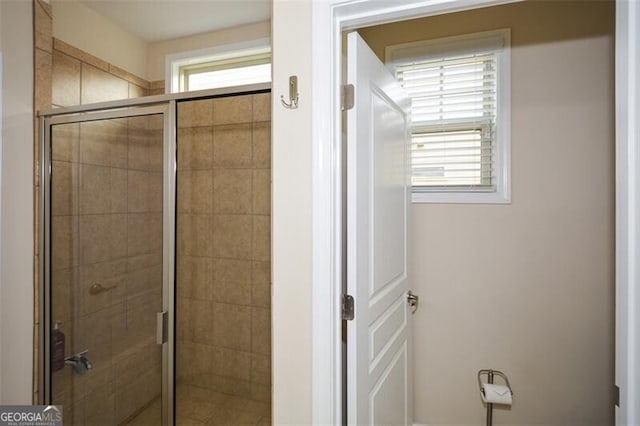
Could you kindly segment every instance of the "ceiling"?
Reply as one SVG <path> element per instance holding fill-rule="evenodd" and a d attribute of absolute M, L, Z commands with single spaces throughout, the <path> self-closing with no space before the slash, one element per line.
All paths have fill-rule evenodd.
<path fill-rule="evenodd" d="M 178 38 L 266 20 L 270 20 L 271 0 L 79 0 L 84 4 L 100 14 L 108 18 L 129 32 L 148 42 L 154 42 Z"/>

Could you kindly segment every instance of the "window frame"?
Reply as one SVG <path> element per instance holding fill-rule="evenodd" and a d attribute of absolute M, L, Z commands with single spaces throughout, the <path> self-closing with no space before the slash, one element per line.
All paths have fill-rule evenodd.
<path fill-rule="evenodd" d="M 494 144 L 492 152 L 495 171 L 495 190 L 479 187 L 459 186 L 441 186 L 430 188 L 426 186 L 412 186 L 412 203 L 462 203 L 507 204 L 511 203 L 511 178 L 510 155 L 511 132 L 510 127 L 510 61 L 510 28 L 496 30 L 387 46 L 385 50 L 386 64 L 395 76 L 397 65 L 414 60 L 423 60 L 472 53 L 480 51 L 491 51 L 496 53 L 497 74 L 496 87 L 497 100 Z M 427 126 L 415 126 L 415 129 L 419 129 Z"/>
<path fill-rule="evenodd" d="M 165 63 L 165 83 L 168 93 L 178 93 L 185 92 L 181 83 L 183 76 L 183 70 L 199 68 L 215 67 L 216 63 L 227 63 L 232 62 L 242 63 L 244 58 L 254 57 L 267 54 L 271 56 L 271 42 L 270 38 L 261 38 L 244 42 L 225 44 L 209 48 L 171 54 L 166 56 Z"/>
<path fill-rule="evenodd" d="M 250 55 L 241 55 L 223 59 L 213 59 L 205 60 L 201 63 L 185 65 L 179 67 L 179 85 L 180 91 L 186 92 L 196 90 L 203 90 L 224 87 L 230 87 L 226 85 L 220 86 L 206 87 L 202 89 L 191 89 L 190 77 L 211 72 L 233 70 L 247 67 L 271 64 L 271 54 L 269 52 Z M 257 82 L 262 83 L 271 82 L 271 77 L 269 80 Z"/>

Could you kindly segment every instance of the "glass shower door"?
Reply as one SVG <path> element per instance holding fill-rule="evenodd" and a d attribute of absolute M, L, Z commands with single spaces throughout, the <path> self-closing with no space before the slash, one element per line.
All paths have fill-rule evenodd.
<path fill-rule="evenodd" d="M 165 225 L 167 200 L 164 194 L 169 194 L 164 177 L 169 170 L 165 134 L 168 106 L 138 109 L 133 115 L 120 112 L 89 113 L 80 122 L 78 116 L 50 118 L 47 126 L 50 143 L 44 145 L 50 161 L 49 199 L 45 201 L 45 227 L 49 240 L 45 242 L 45 329 L 49 332 L 45 344 L 45 389 L 50 403 L 63 405 L 65 423 L 80 425 L 158 424 L 167 423 L 170 354 L 166 340 L 168 329 L 158 331 L 161 312 L 169 310 L 172 298 L 168 278 L 167 251 L 172 249 Z"/>

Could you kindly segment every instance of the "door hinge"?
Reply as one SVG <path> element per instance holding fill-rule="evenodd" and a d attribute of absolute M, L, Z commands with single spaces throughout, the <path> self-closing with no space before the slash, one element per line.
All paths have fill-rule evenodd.
<path fill-rule="evenodd" d="M 619 386 L 615 385 L 614 388 L 614 402 L 616 407 L 620 408 L 620 390 Z"/>
<path fill-rule="evenodd" d="M 345 111 L 349 110 L 353 108 L 355 99 L 354 96 L 354 86 L 351 84 L 341 85 L 341 111 Z"/>
<path fill-rule="evenodd" d="M 354 319 L 354 298 L 348 294 L 344 294 L 342 297 L 342 319 L 345 320 L 350 321 Z"/>

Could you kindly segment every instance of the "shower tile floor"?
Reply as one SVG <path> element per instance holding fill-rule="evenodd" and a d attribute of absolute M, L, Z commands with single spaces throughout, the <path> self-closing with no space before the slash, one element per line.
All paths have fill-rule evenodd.
<path fill-rule="evenodd" d="M 189 385 L 178 385 L 176 390 L 177 402 L 176 425 L 181 426 L 222 425 L 242 425 L 271 426 L 271 419 L 270 404 L 219 393 Z M 125 424 L 129 426 L 156 426 L 161 425 L 160 410 L 161 400 L 157 399 L 135 417 Z"/>

